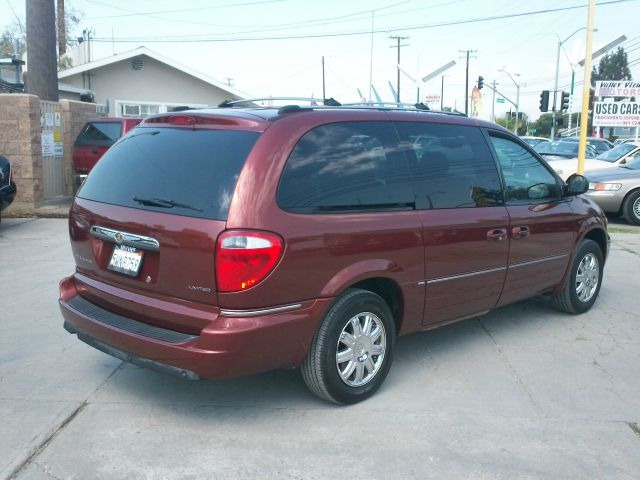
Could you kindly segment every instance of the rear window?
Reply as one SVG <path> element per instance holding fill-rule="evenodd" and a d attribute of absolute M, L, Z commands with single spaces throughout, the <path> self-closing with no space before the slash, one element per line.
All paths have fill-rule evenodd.
<path fill-rule="evenodd" d="M 76 139 L 76 144 L 103 146 L 112 146 L 121 136 L 122 124 L 119 122 L 96 122 L 87 124 Z"/>
<path fill-rule="evenodd" d="M 80 198 L 133 208 L 209 219 L 226 220 L 236 182 L 247 157 L 260 133 L 239 131 L 143 127 L 136 129 L 110 149 L 96 165 L 78 193 Z"/>

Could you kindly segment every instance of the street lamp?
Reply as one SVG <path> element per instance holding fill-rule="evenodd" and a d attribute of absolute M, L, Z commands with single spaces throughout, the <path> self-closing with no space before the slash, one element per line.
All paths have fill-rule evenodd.
<path fill-rule="evenodd" d="M 562 46 L 566 42 L 577 33 L 581 31 L 586 29 L 588 27 L 580 27 L 570 35 L 562 41 L 561 41 L 559 36 L 556 34 L 558 38 L 557 55 L 554 90 L 553 96 L 552 117 L 551 136 L 551 140 L 555 139 L 556 112 L 556 102 L 558 86 L 559 70 L 560 53 Z"/>
<path fill-rule="evenodd" d="M 516 116 L 515 123 L 514 132 L 517 136 L 518 123 L 519 113 L 519 104 L 520 86 L 515 80 L 512 75 L 503 68 L 498 71 L 505 73 L 515 85 L 517 90 L 516 97 L 515 107 L 516 109 Z M 513 74 L 516 76 L 520 76 L 520 74 Z"/>

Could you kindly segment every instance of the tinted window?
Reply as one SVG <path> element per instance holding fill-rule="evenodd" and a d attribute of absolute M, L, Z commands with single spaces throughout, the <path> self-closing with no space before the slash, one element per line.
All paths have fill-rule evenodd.
<path fill-rule="evenodd" d="M 77 138 L 76 143 L 82 144 L 106 146 L 110 146 L 121 137 L 122 126 L 120 122 L 97 122 L 87 124 Z"/>
<path fill-rule="evenodd" d="M 553 175 L 543 164 L 521 145 L 502 137 L 491 137 L 503 174 L 505 185 L 505 196 L 508 204 L 536 203 L 559 199 L 561 192 L 560 186 Z"/>
<path fill-rule="evenodd" d="M 280 207 L 289 211 L 301 213 L 377 210 L 410 209 L 413 201 L 405 158 L 399 150 L 397 137 L 391 123 L 375 122 L 344 122 L 321 126 L 306 133 L 295 147 L 288 160 L 281 179 L 277 194 L 277 200 Z"/>
<path fill-rule="evenodd" d="M 499 175 L 489 147 L 481 131 L 475 127 L 451 125 L 401 122 L 396 125 L 410 163 L 410 168 L 416 199 L 416 208 L 429 209 L 482 207 L 501 205 L 503 200 Z"/>
<path fill-rule="evenodd" d="M 607 161 L 612 163 L 617 161 L 629 153 L 637 147 L 632 144 L 621 144 L 603 153 L 602 153 L 596 157 L 599 160 Z"/>
<path fill-rule="evenodd" d="M 246 159 L 259 134 L 254 132 L 216 130 L 165 128 L 137 128 L 110 149 L 96 165 L 78 193 L 78 197 L 117 205 L 180 215 L 225 220 L 238 177 Z M 169 206 L 171 201 L 176 203 L 173 207 Z"/>

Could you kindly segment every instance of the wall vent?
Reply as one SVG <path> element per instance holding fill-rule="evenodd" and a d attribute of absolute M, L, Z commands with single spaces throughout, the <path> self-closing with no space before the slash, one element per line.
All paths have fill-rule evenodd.
<path fill-rule="evenodd" d="M 132 58 L 131 65 L 133 70 L 142 70 L 144 66 L 144 62 L 142 57 L 140 56 L 133 59 Z"/>

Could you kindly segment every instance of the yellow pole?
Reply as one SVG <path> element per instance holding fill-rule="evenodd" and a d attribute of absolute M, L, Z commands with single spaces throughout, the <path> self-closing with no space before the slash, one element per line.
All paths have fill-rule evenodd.
<path fill-rule="evenodd" d="M 595 0 L 589 0 L 588 9 L 586 51 L 584 69 L 583 95 L 582 98 L 582 120 L 580 130 L 579 144 L 578 163 L 577 173 L 581 175 L 584 173 L 584 161 L 586 156 L 588 119 L 589 98 L 590 94 L 592 61 L 592 48 L 595 10 Z"/>

